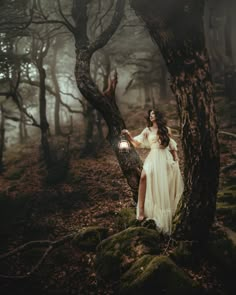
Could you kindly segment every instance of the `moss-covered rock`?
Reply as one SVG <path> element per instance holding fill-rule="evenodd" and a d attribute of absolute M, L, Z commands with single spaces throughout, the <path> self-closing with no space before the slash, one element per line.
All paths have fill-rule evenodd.
<path fill-rule="evenodd" d="M 98 279 L 115 279 L 121 277 L 119 276 L 130 267 L 132 263 L 142 256 L 146 254 L 159 254 L 160 248 L 159 250 L 160 236 L 157 231 L 141 227 L 131 227 L 110 237 L 99 244 L 97 248 L 96 265 L 96 270 Z"/>
<path fill-rule="evenodd" d="M 202 294 L 199 286 L 181 269 L 169 258 L 166 256 L 161 256 L 145 255 L 138 260 L 137 260 L 127 272 L 122 276 L 121 281 L 120 290 L 120 294 L 125 295 L 140 295 L 153 294 L 177 295 L 178 294 L 184 295 L 197 294 Z"/>
<path fill-rule="evenodd" d="M 160 228 L 157 227 L 155 221 L 151 219 L 146 220 L 145 218 L 145 220 L 141 222 L 141 226 L 143 226 L 143 227 L 155 230 L 159 230 L 161 232 Z M 137 222 L 139 222 L 138 220 Z"/>
<path fill-rule="evenodd" d="M 150 219 L 145 219 L 142 221 L 137 220 L 136 217 L 136 208 L 124 208 L 126 209 L 122 209 L 118 214 L 116 218 L 116 225 L 119 231 L 129 228 L 127 227 L 143 227 L 151 229 L 158 230 L 158 229 L 154 220 Z"/>
<path fill-rule="evenodd" d="M 98 244 L 108 236 L 108 229 L 103 227 L 96 226 L 92 226 L 84 229 L 75 236 L 73 240 L 73 245 L 78 247 L 84 250 L 93 251 L 95 250 Z"/>
<path fill-rule="evenodd" d="M 214 232 L 211 233 L 210 238 L 208 244 L 208 256 L 209 258 L 214 264 L 219 266 L 222 272 L 223 273 L 227 274 L 232 273 L 236 271 L 236 243 L 232 239 L 228 237 L 227 233 L 222 230 L 219 229 Z"/>
<path fill-rule="evenodd" d="M 123 230 L 131 226 L 134 226 L 136 223 L 136 209 L 134 208 L 123 208 L 118 214 L 116 218 L 116 225 L 119 230 Z"/>

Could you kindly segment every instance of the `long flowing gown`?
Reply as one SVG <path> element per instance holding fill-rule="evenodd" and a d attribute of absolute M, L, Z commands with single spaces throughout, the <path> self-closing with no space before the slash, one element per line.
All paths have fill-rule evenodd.
<path fill-rule="evenodd" d="M 171 138 L 168 146 L 164 149 L 160 144 L 156 131 L 152 131 L 147 126 L 140 135 L 133 138 L 140 143 L 140 148 L 150 148 L 150 151 L 144 162 L 143 168 L 146 174 L 146 191 L 144 207 L 144 216 L 148 219 L 153 219 L 158 227 L 165 233 L 171 234 L 172 218 L 176 210 L 179 201 L 183 193 L 184 185 L 178 162 L 173 160 L 173 157 L 170 150 L 177 150 L 177 143 Z M 137 204 L 137 218 L 139 215 L 139 204 Z"/>

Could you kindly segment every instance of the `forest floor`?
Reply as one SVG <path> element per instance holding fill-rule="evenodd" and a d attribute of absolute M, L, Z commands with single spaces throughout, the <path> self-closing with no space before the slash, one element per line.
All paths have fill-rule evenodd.
<path fill-rule="evenodd" d="M 88 226 L 99 225 L 108 228 L 110 236 L 118 231 L 117 218 L 122 209 L 134 206 L 131 191 L 121 171 L 115 156 L 109 145 L 105 144 L 95 155 L 82 158 L 79 155 L 80 146 L 75 139 L 71 141 L 72 153 L 69 172 L 65 180 L 59 184 L 53 185 L 46 184 L 44 180 L 45 172 L 45 166 L 39 164 L 39 151 L 38 146 L 32 145 L 32 141 L 20 146 L 15 147 L 6 153 L 6 171 L 0 179 L 0 238 L 1 242 L 0 255 L 30 241 L 37 240 L 57 240 L 64 236 L 78 231 Z M 33 276 L 25 280 L 5 279 L 0 279 L 0 292 L 4 295 L 13 294 L 17 295 L 60 294 L 101 295 L 116 294 L 112 285 L 108 284 L 101 287 L 97 285 L 95 267 L 95 252 L 78 250 L 68 242 L 51 253 Z M 214 265 L 209 264 L 206 257 L 203 257 L 198 267 L 186 268 L 186 272 L 195 280 L 201 283 L 209 294 L 227 294 Z M 42 252 L 34 249 L 1 261 L 0 268 L 0 274 L 11 275 L 21 275 L 27 273 L 36 262 Z M 221 145 L 221 167 L 225 167 L 235 161 L 235 149 L 236 141 L 223 134 L 220 139 Z M 235 171 L 227 170 L 221 173 L 219 197 L 230 195 L 236 199 L 235 192 Z M 218 222 L 234 230 L 236 223 L 224 208 L 227 204 L 223 203 L 217 216 Z M 143 160 L 147 151 L 139 150 L 140 155 Z M 231 128 L 224 131 L 232 132 Z M 181 170 L 183 165 L 181 160 Z"/>

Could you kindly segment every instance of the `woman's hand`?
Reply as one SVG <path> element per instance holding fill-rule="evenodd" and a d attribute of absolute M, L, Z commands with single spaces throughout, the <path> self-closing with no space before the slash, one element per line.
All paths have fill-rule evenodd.
<path fill-rule="evenodd" d="M 127 136 L 130 141 L 132 141 L 132 137 L 130 133 L 127 129 L 123 129 L 121 132 L 121 135 L 123 135 Z"/>
<path fill-rule="evenodd" d="M 179 162 L 179 160 L 178 156 L 174 158 L 175 163 L 176 162 Z"/>
<path fill-rule="evenodd" d="M 126 129 L 123 129 L 121 132 L 122 135 L 126 135 L 130 136 L 130 132 Z"/>

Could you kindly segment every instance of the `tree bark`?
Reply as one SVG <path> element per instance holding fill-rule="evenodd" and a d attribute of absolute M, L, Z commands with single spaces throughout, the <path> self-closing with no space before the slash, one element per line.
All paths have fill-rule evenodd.
<path fill-rule="evenodd" d="M 80 1 L 74 0 L 74 2 L 72 14 L 74 18 L 76 27 L 75 30 L 76 56 L 75 75 L 78 87 L 80 91 L 87 101 L 91 103 L 102 115 L 109 129 L 108 135 L 108 139 L 116 155 L 121 168 L 134 195 L 134 200 L 137 200 L 139 179 L 141 171 L 142 163 L 137 153 L 132 146 L 129 153 L 122 153 L 119 151 L 118 144 L 119 143 L 121 130 L 125 128 L 125 124 L 115 100 L 115 93 L 116 79 L 112 79 L 111 82 L 109 91 L 102 93 L 95 84 L 90 75 L 90 63 L 93 53 L 97 50 L 105 46 L 117 28 L 123 15 L 124 10 L 125 0 L 118 0 L 115 10 L 113 18 L 110 24 L 107 28 L 93 43 L 89 44 L 87 33 L 87 8 L 88 2 L 83 0 Z"/>
<path fill-rule="evenodd" d="M 54 117 L 54 121 L 55 127 L 54 125 L 55 131 L 55 135 L 60 135 L 62 134 L 61 130 L 60 121 L 60 104 L 61 98 L 60 89 L 56 74 L 56 69 L 58 50 L 58 44 L 57 39 L 53 47 L 54 50 L 53 57 L 51 65 L 51 69 L 52 81 L 54 85 L 55 93 L 55 102 Z"/>
<path fill-rule="evenodd" d="M 40 123 L 41 137 L 41 141 L 43 152 L 44 158 L 47 165 L 48 166 L 50 166 L 51 162 L 50 148 L 48 140 L 48 135 L 49 125 L 47 120 L 46 107 L 46 88 L 45 84 L 46 76 L 46 72 L 43 66 L 41 61 L 39 64 L 38 62 L 38 69 L 39 73 L 40 85 L 39 92 L 40 90 L 39 97 L 39 105 Z"/>
<path fill-rule="evenodd" d="M 1 117 L 0 126 L 0 175 L 4 170 L 3 156 L 5 141 L 5 121 L 3 107 L 1 103 L 0 108 L 0 113 Z"/>
<path fill-rule="evenodd" d="M 219 174 L 219 147 L 217 135 L 218 130 L 216 121 L 213 96 L 211 76 L 209 70 L 209 61 L 205 44 L 202 20 L 204 1 L 174 0 L 170 0 L 171 5 L 166 6 L 167 2 L 157 1 L 131 0 L 131 5 L 139 16 L 143 19 L 152 38 L 158 45 L 163 56 L 172 79 L 171 86 L 176 97 L 181 126 L 181 135 L 185 161 L 184 175 L 185 179 L 185 190 L 174 219 L 174 230 L 173 235 L 178 238 L 182 238 L 194 240 L 205 240 L 208 236 L 210 227 L 214 221 Z"/>

